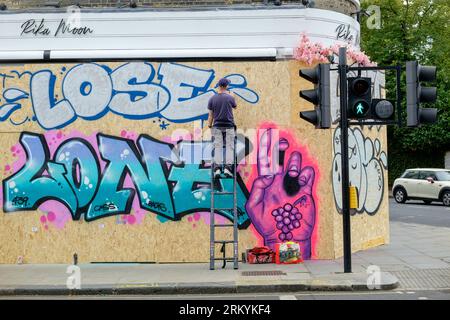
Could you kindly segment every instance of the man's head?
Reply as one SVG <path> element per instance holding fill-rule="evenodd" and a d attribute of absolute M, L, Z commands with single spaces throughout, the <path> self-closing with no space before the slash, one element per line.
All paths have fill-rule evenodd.
<path fill-rule="evenodd" d="M 217 85 L 222 89 L 226 89 L 230 83 L 230 80 L 226 78 L 222 78 L 218 81 Z"/>

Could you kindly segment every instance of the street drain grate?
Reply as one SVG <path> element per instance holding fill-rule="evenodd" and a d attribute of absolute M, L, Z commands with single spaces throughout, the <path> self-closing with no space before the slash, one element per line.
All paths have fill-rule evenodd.
<path fill-rule="evenodd" d="M 428 269 L 416 270 L 394 271 L 389 272 L 397 277 L 399 281 L 401 288 L 406 289 L 445 289 L 450 288 L 450 267 L 445 269 Z"/>
<path fill-rule="evenodd" d="M 241 272 L 241 275 L 244 276 L 276 276 L 285 275 L 287 274 L 281 271 L 277 270 L 275 271 L 245 271 Z"/>

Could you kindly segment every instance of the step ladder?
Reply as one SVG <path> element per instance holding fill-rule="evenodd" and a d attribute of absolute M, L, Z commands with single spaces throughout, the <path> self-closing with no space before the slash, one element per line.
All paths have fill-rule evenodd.
<path fill-rule="evenodd" d="M 217 191 L 220 184 L 219 179 L 227 179 L 221 176 L 220 178 L 216 179 L 214 177 L 214 170 L 215 168 L 213 156 L 211 159 L 211 199 L 210 222 L 210 270 L 215 270 L 215 261 L 223 261 L 222 268 L 225 268 L 227 262 L 233 262 L 233 268 L 238 270 L 238 223 L 237 200 L 237 159 L 236 155 L 237 145 L 237 135 L 235 134 L 234 140 L 233 157 L 234 161 L 233 166 L 233 177 L 228 179 L 233 179 L 233 183 L 232 192 L 228 191 Z M 215 212 L 219 210 L 224 211 L 233 211 L 233 223 L 216 224 L 215 219 Z M 233 228 L 233 240 L 217 240 L 215 237 L 216 228 Z M 230 206 L 220 207 L 216 207 L 215 196 L 220 197 L 226 195 L 233 195 L 233 202 Z M 233 257 L 227 257 L 226 250 L 226 244 L 233 244 Z M 221 250 L 222 254 L 222 257 L 216 257 L 215 252 L 216 244 L 222 244 Z M 223 159 L 227 159 L 224 156 Z M 224 148 L 226 147 L 224 143 Z"/>

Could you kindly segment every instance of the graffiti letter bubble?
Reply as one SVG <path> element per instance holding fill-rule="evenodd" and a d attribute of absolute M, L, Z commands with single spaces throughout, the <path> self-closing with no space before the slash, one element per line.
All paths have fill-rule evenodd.
<path fill-rule="evenodd" d="M 67 267 L 66 273 L 71 275 L 67 278 L 66 284 L 67 288 L 71 290 L 76 289 L 81 289 L 81 270 L 78 266 L 72 265 L 71 265 Z"/>

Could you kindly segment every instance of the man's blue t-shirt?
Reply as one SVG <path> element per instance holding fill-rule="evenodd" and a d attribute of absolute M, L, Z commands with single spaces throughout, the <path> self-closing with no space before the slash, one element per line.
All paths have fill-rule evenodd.
<path fill-rule="evenodd" d="M 230 95 L 226 93 L 217 93 L 209 99 L 208 106 L 208 110 L 211 110 L 213 114 L 214 125 L 227 124 L 233 124 L 234 126 L 234 121 L 233 112 L 232 108 L 236 108 L 236 102 L 234 98 Z"/>

